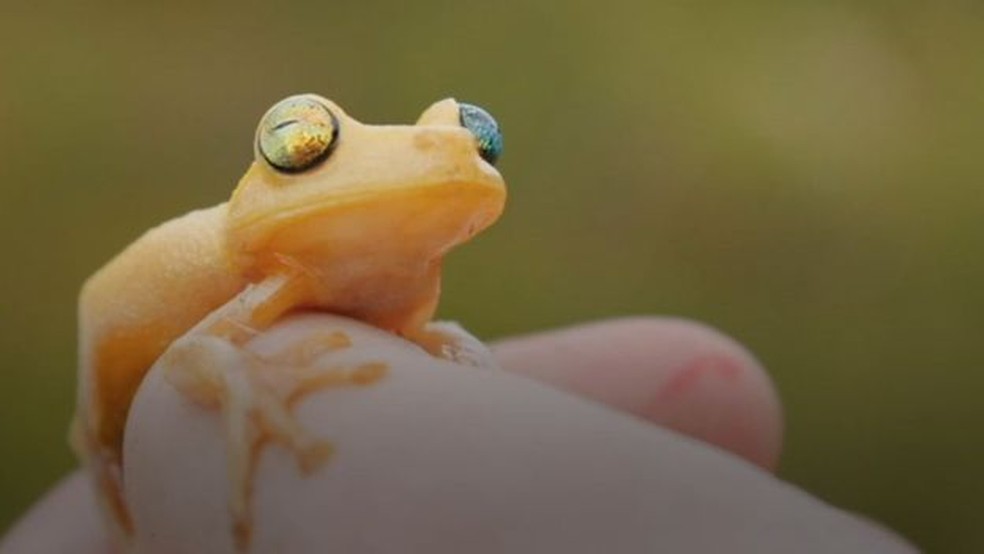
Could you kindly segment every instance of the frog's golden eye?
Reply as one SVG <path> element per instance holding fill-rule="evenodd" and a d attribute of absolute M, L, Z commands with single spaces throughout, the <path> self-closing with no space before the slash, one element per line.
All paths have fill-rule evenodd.
<path fill-rule="evenodd" d="M 257 135 L 257 147 L 259 152 L 268 163 L 278 170 L 287 173 L 296 173 L 308 170 L 323 162 L 331 153 L 337 140 L 339 129 L 338 121 L 331 111 L 314 97 L 306 95 L 287 97 L 276 104 L 266 113 L 261 121 Z"/>
<path fill-rule="evenodd" d="M 470 131 L 476 137 L 480 156 L 490 164 L 494 165 L 501 154 L 503 149 L 503 137 L 496 121 L 488 112 L 477 106 L 459 102 L 459 116 L 461 125 Z"/>

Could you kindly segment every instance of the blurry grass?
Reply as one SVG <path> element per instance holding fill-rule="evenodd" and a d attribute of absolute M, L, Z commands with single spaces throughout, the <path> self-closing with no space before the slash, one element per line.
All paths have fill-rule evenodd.
<path fill-rule="evenodd" d="M 882 519 L 931 551 L 980 551 L 977 515 L 984 511 L 984 446 L 974 438 L 984 415 L 979 332 L 984 326 L 981 196 L 980 120 L 984 115 L 984 14 L 977 4 L 769 2 L 660 4 L 609 2 L 601 15 L 593 3 L 503 1 L 473 11 L 461 3 L 376 1 L 329 6 L 320 2 L 239 7 L 89 5 L 11 9 L 0 23 L 0 246 L 6 261 L 0 279 L 0 352 L 4 370 L 0 375 L 0 526 L 11 520 L 73 463 L 63 442 L 75 386 L 74 301 L 81 280 L 148 226 L 180 213 L 224 200 L 250 158 L 250 138 L 257 118 L 272 101 L 299 90 L 324 93 L 367 122 L 411 122 L 430 102 L 449 94 L 490 108 L 506 131 L 506 154 L 500 166 L 510 185 L 510 206 L 499 225 L 449 258 L 442 313 L 489 337 L 622 314 L 663 312 L 706 320 L 745 342 L 770 367 L 785 401 L 789 427 L 782 476 L 839 505 Z"/>

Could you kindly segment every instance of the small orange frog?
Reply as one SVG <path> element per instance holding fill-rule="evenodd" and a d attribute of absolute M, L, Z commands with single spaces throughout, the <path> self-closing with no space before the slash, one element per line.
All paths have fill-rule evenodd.
<path fill-rule="evenodd" d="M 399 334 L 438 356 L 476 365 L 495 365 L 478 341 L 452 326 L 430 323 L 439 299 L 442 258 L 449 250 L 492 224 L 504 209 L 505 183 L 493 166 L 503 145 L 496 121 L 481 108 L 447 99 L 431 105 L 413 126 L 376 126 L 359 123 L 326 98 L 310 94 L 288 97 L 272 107 L 261 119 L 255 139 L 255 158 L 227 203 L 187 214 L 148 231 L 95 274 L 84 284 L 79 303 L 80 354 L 78 406 L 73 428 L 73 443 L 95 481 L 113 524 L 125 537 L 131 526 L 122 491 L 122 445 L 128 410 L 144 375 L 157 362 L 173 373 L 169 380 L 184 393 L 203 402 L 220 397 L 230 446 L 230 472 L 236 479 L 248 478 L 249 437 L 258 433 L 257 426 L 294 451 L 302 465 L 317 466 L 325 446 L 298 424 L 284 399 L 268 390 L 271 385 L 252 373 L 233 370 L 255 362 L 242 345 L 292 310 L 311 309 L 346 315 Z"/>

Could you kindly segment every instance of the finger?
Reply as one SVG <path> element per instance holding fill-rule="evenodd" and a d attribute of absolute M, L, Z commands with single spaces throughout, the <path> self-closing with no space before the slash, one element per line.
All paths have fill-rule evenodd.
<path fill-rule="evenodd" d="M 504 340 L 493 347 L 494 354 L 506 368 L 639 416 L 647 420 L 733 452 L 766 469 L 775 469 L 780 455 L 783 427 L 780 403 L 773 384 L 760 364 L 738 343 L 709 327 L 685 320 L 662 318 L 627 318 L 596 323 Z"/>
<path fill-rule="evenodd" d="M 0 554 L 23 554 L 71 552 L 81 554 L 107 554 L 109 547 L 92 489 L 82 473 L 77 471 L 62 480 L 14 525 L 0 544 Z"/>
<path fill-rule="evenodd" d="M 313 392 L 295 407 L 301 424 L 332 443 L 334 453 L 326 465 L 308 473 L 299 470 L 291 451 L 276 443 L 257 449 L 258 466 L 252 475 L 250 552 L 412 552 L 491 554 L 498 552 L 774 552 L 912 552 L 902 544 L 733 457 L 616 412 L 502 372 L 472 370 L 437 360 L 380 331 L 339 318 L 305 315 L 281 322 L 250 345 L 261 356 L 276 354 L 327 331 L 347 333 L 352 346 L 323 358 L 334 368 L 341 364 L 385 364 L 386 376 L 370 386 Z M 135 546 L 143 553 L 235 552 L 229 506 L 228 455 L 220 413 L 195 405 L 166 383 L 155 366 L 141 386 L 129 417 L 124 457 L 126 492 L 138 534 Z"/>

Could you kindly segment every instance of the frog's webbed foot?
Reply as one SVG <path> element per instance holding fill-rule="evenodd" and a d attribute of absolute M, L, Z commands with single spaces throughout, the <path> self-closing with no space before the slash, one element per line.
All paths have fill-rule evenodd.
<path fill-rule="evenodd" d="M 464 365 L 486 369 L 498 369 L 499 366 L 489 348 L 477 338 L 466 331 L 457 322 L 445 321 L 428 323 L 422 330 L 405 334 L 406 338 L 419 345 L 434 356 Z"/>

